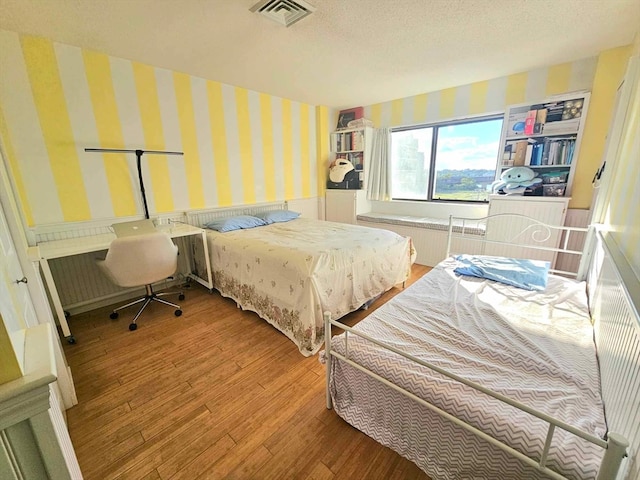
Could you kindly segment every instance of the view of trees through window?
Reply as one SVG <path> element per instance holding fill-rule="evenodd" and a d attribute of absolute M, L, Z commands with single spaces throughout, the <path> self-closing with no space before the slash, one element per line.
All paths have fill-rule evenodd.
<path fill-rule="evenodd" d="M 392 194 L 393 199 L 426 200 L 488 201 L 489 185 L 494 181 L 497 165 L 499 142 L 503 118 L 494 118 L 393 131 L 391 134 Z"/>

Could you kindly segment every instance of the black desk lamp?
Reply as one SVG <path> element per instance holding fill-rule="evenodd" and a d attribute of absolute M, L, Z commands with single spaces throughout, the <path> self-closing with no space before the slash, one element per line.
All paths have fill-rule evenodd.
<path fill-rule="evenodd" d="M 113 149 L 89 148 L 84 148 L 85 152 L 119 153 L 135 153 L 137 160 L 137 166 L 139 185 L 143 201 L 145 214 L 145 218 L 149 220 L 149 215 L 142 173 L 141 162 L 141 158 L 144 153 L 164 155 L 184 155 L 184 152 L 165 151 L 143 150 Z"/>

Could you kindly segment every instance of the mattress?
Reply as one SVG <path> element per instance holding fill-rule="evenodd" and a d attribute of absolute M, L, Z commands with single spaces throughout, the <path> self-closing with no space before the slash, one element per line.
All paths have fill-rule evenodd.
<path fill-rule="evenodd" d="M 585 284 L 551 275 L 545 291 L 533 292 L 477 278 L 459 276 L 454 273 L 455 261 L 448 259 L 357 325 L 357 330 L 421 359 L 601 438 L 606 431 L 593 333 L 588 311 Z M 333 359 L 330 388 L 336 412 L 349 423 L 413 461 L 435 479 L 517 479 L 546 477 L 496 447 L 341 361 Z M 543 449 L 548 423 L 353 335 L 349 335 L 348 348 L 350 358 L 385 378 L 523 453 L 539 460 Z M 600 448 L 557 428 L 546 465 L 570 478 L 595 478 L 602 454 Z M 341 353 L 345 351 L 343 334 L 332 339 L 332 349 Z"/>
<path fill-rule="evenodd" d="M 324 341 L 323 311 L 331 311 L 333 318 L 339 318 L 365 304 L 393 286 L 406 280 L 410 274 L 411 262 L 411 241 L 390 231 L 352 225 L 299 218 L 294 220 L 250 229 L 221 233 L 209 230 L 207 234 L 214 286 L 223 295 L 234 299 L 242 308 L 254 311 L 291 339 L 303 354 L 308 356 L 317 352 Z"/>

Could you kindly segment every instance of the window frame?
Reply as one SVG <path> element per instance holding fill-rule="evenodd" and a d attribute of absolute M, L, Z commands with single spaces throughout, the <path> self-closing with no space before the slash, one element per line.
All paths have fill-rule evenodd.
<path fill-rule="evenodd" d="M 427 186 L 427 199 L 415 199 L 395 197 L 391 194 L 391 201 L 398 201 L 426 202 L 449 203 L 462 203 L 487 204 L 489 200 L 475 200 L 445 199 L 433 198 L 435 186 L 437 143 L 439 136 L 439 129 L 448 126 L 483 122 L 485 121 L 502 120 L 503 122 L 500 132 L 500 136 L 498 140 L 498 151 L 496 155 L 494 174 L 494 178 L 497 178 L 497 173 L 500 166 L 500 143 L 502 139 L 504 127 L 505 112 L 491 114 L 472 117 L 468 117 L 438 122 L 405 126 L 394 127 L 390 129 L 390 135 L 396 132 L 429 128 L 433 129 L 431 144 L 431 152 L 429 160 L 429 182 Z M 390 146 L 392 141 L 390 137 Z"/>

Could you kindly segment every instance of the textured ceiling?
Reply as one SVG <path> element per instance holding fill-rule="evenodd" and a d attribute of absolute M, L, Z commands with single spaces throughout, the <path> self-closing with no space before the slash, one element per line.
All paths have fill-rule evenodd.
<path fill-rule="evenodd" d="M 341 108 L 371 104 L 592 56 L 606 49 L 631 43 L 640 26 L 640 0 L 307 0 L 316 7 L 315 13 L 288 28 L 249 11 L 255 0 L 0 0 L 0 28 L 49 38 L 57 41 L 306 103 Z"/>

